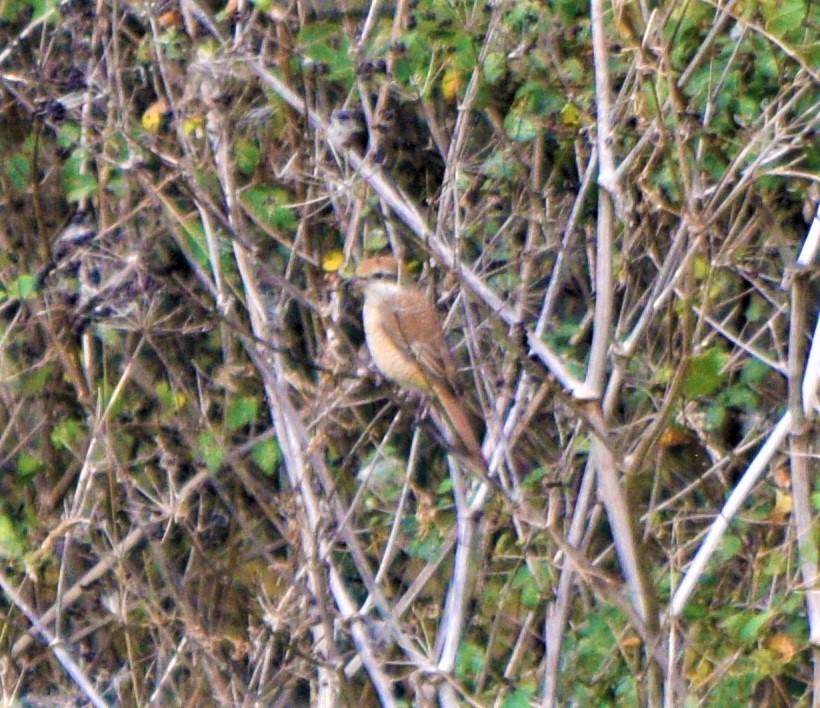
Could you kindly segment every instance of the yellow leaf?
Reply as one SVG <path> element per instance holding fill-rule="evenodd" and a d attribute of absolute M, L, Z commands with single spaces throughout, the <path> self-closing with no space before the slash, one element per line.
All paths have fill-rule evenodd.
<path fill-rule="evenodd" d="M 683 444 L 690 440 L 690 436 L 684 428 L 672 425 L 666 428 L 659 438 L 659 445 L 663 448 L 670 447 Z"/>
<path fill-rule="evenodd" d="M 766 647 L 777 655 L 784 663 L 788 663 L 798 652 L 798 648 L 795 644 L 794 640 L 788 635 L 784 633 L 775 633 L 768 638 L 765 643 Z"/>
<path fill-rule="evenodd" d="M 448 103 L 452 103 L 456 101 L 459 92 L 462 87 L 462 78 L 458 71 L 453 68 L 449 68 L 443 73 L 441 84 L 441 90 L 444 101 Z"/>
<path fill-rule="evenodd" d="M 793 508 L 793 498 L 791 494 L 776 488 L 775 493 L 775 504 L 768 516 L 768 521 L 775 523 L 782 523 Z"/>
<path fill-rule="evenodd" d="M 789 488 L 791 484 L 791 478 L 788 469 L 784 466 L 779 466 L 774 470 L 773 475 L 774 480 L 777 485 L 782 488 Z"/>
<path fill-rule="evenodd" d="M 640 646 L 642 642 L 637 635 L 630 634 L 623 638 L 620 644 L 623 649 L 634 648 Z"/>
<path fill-rule="evenodd" d="M 324 255 L 322 262 L 322 269 L 326 272 L 336 272 L 341 268 L 344 263 L 345 259 L 344 253 L 340 250 L 333 250 Z"/>
<path fill-rule="evenodd" d="M 580 112 L 576 106 L 568 102 L 563 107 L 560 112 L 560 119 L 562 124 L 569 127 L 578 127 L 581 125 Z"/>
<path fill-rule="evenodd" d="M 701 256 L 697 256 L 691 261 L 695 279 L 699 281 L 706 279 L 711 271 L 711 266 L 707 258 Z"/>
<path fill-rule="evenodd" d="M 204 119 L 202 115 L 196 115 L 184 119 L 182 126 L 184 134 L 189 136 L 202 137 L 204 124 Z"/>
<path fill-rule="evenodd" d="M 174 395 L 173 401 L 175 411 L 181 411 L 187 404 L 187 398 L 186 394 L 178 390 Z"/>
<path fill-rule="evenodd" d="M 164 98 L 160 98 L 149 106 L 142 115 L 141 122 L 142 127 L 148 132 L 155 134 L 159 131 L 163 116 L 167 112 L 168 108 L 167 102 Z"/>

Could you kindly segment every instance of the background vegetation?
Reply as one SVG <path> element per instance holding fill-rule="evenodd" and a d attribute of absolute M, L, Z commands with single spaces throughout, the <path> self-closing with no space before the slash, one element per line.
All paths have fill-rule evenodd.
<path fill-rule="evenodd" d="M 4 702 L 49 706 L 75 699 L 101 704 L 372 704 L 573 705 L 705 704 L 810 705 L 820 674 L 820 593 L 817 589 L 817 359 L 807 361 L 818 311 L 816 239 L 818 84 L 818 4 L 803 0 L 516 1 L 428 0 L 371 8 L 236 1 L 214 6 L 192 0 L 169 3 L 0 0 L 0 553 L 3 559 L 0 682 Z M 450 464 L 425 420 L 423 403 L 378 379 L 363 348 L 357 294 L 344 280 L 363 256 L 387 249 L 408 261 L 443 309 L 470 401 L 485 426 L 492 487 Z M 332 110 L 363 110 L 370 135 L 358 151 L 326 131 Z"/>

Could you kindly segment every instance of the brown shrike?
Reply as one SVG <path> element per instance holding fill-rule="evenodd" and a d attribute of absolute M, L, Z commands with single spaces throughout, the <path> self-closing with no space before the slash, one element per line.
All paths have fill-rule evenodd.
<path fill-rule="evenodd" d="M 363 319 L 367 345 L 375 364 L 384 376 L 403 388 L 422 392 L 429 398 L 435 421 L 451 450 L 480 471 L 487 469 L 470 417 L 459 399 L 453 358 L 444 338 L 442 319 L 423 292 L 412 284 L 400 264 L 392 256 L 374 256 L 360 263 L 356 273 L 364 292 Z"/>

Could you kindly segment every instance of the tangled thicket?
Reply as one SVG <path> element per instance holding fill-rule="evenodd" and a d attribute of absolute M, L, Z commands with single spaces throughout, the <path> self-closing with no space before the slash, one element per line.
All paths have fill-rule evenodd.
<path fill-rule="evenodd" d="M 4 559 L 0 675 L 4 701 L 24 697 L 31 706 L 75 697 L 118 704 L 320 704 L 422 703 L 628 705 L 661 700 L 789 706 L 810 701 L 819 661 L 820 603 L 816 589 L 820 488 L 808 473 L 816 455 L 817 370 L 805 365 L 817 315 L 817 258 L 807 237 L 817 204 L 818 22 L 806 0 L 612 2 L 547 1 L 389 3 L 379 11 L 308 4 L 93 3 L 0 1 L 0 283 L 3 297 L 0 360 L 0 553 Z M 408 262 L 443 310 L 471 407 L 484 421 L 492 485 L 449 461 L 427 420 L 423 401 L 378 380 L 364 350 L 357 295 L 344 278 L 365 255 L 388 250 Z M 682 579 L 733 490 L 745 502 L 687 593 L 679 591 Z M 334 119 L 362 120 L 363 134 L 346 141 L 327 125 Z M 741 487 L 760 461 L 767 471 L 752 488 Z"/>

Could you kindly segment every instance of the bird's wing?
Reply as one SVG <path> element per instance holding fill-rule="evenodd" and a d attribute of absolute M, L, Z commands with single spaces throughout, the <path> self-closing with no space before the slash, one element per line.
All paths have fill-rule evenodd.
<path fill-rule="evenodd" d="M 443 322 L 436 309 L 421 292 L 417 292 L 401 310 L 390 319 L 388 334 L 396 337 L 395 341 L 402 341 L 406 350 L 429 380 L 431 385 L 447 385 L 451 390 L 456 390 L 456 377 L 454 360 L 443 335 Z M 402 322 L 412 323 L 415 328 L 415 336 L 411 337 L 403 330 Z"/>
<path fill-rule="evenodd" d="M 448 446 L 466 455 L 468 461 L 479 470 L 487 471 L 481 452 L 481 447 L 470 419 L 459 397 L 456 381 L 454 360 L 443 335 L 443 322 L 434 306 L 428 301 L 421 291 L 416 291 L 413 297 L 403 297 L 400 302 L 395 301 L 387 308 L 380 324 L 389 341 L 395 342 L 405 359 L 408 367 L 416 368 L 425 382 L 424 388 L 430 393 L 441 414 L 433 416 Z M 414 336 L 410 336 L 406 329 L 412 322 Z"/>

